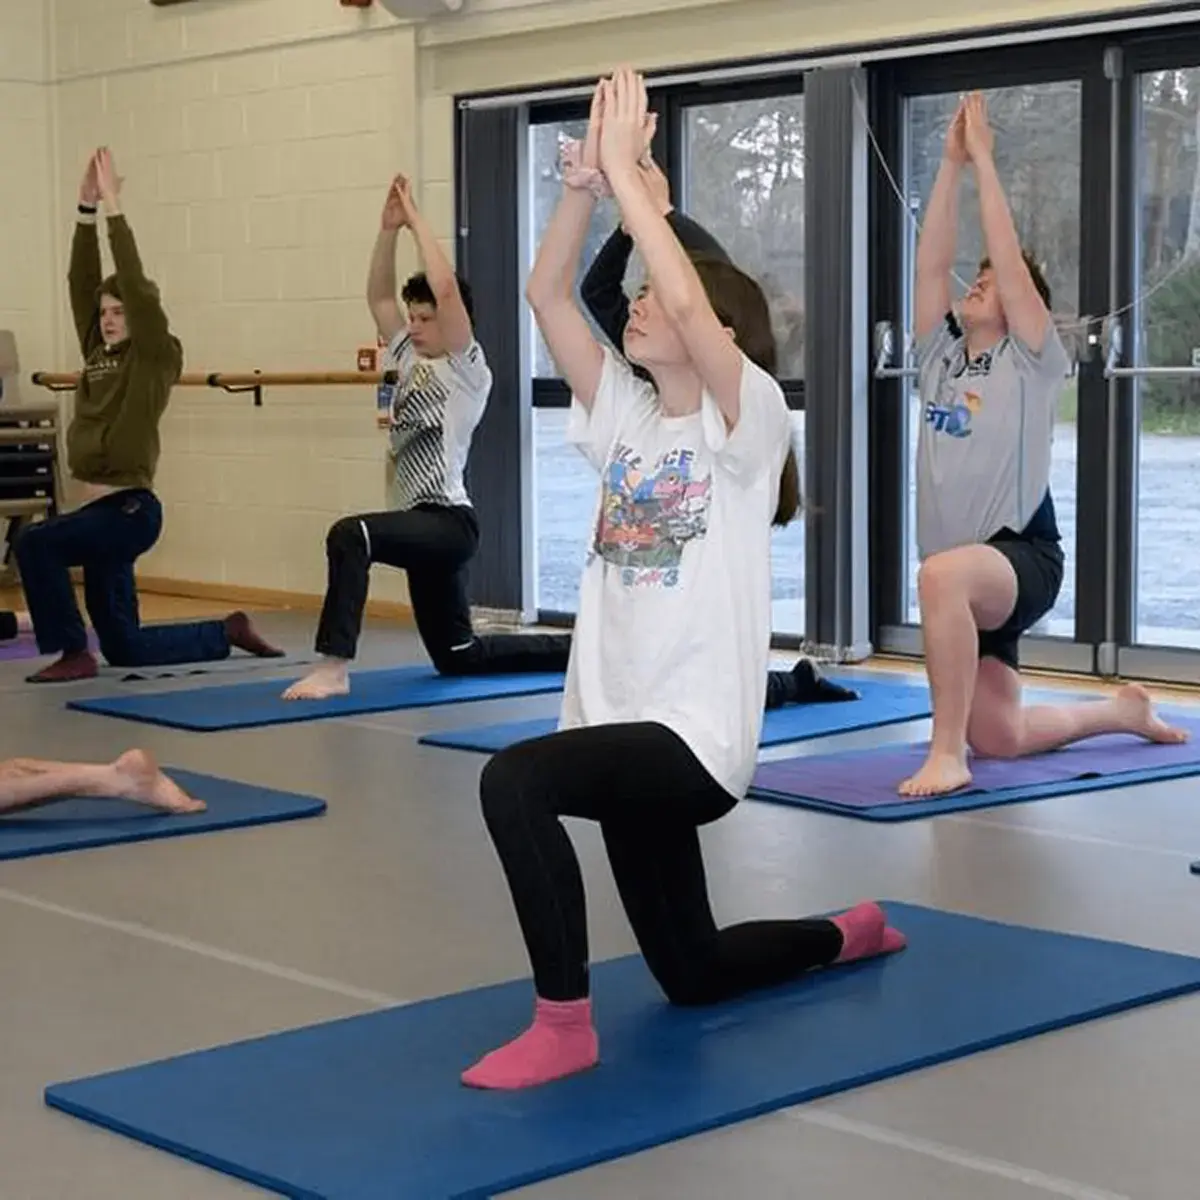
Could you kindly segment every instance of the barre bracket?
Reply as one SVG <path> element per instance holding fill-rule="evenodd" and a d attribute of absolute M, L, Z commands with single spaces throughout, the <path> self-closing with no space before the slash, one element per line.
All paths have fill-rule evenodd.
<path fill-rule="evenodd" d="M 263 404 L 263 385 L 260 381 L 249 385 L 231 385 L 220 382 L 220 373 L 211 373 L 207 380 L 209 387 L 218 388 L 230 395 L 253 394 L 253 406 L 262 408 Z"/>
<path fill-rule="evenodd" d="M 892 321 L 881 320 L 877 322 L 874 328 L 875 355 L 874 366 L 874 376 L 878 379 L 916 378 L 919 374 L 916 368 L 908 365 L 900 366 L 893 365 L 895 354 L 895 336 Z M 909 340 L 906 336 L 903 357 L 906 363 L 910 356 Z"/>

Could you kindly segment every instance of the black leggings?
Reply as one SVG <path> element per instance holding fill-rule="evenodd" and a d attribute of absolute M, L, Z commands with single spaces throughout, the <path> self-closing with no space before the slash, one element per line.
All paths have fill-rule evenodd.
<path fill-rule="evenodd" d="M 832 963 L 843 948 L 841 931 L 829 920 L 756 921 L 718 929 L 710 909 L 698 828 L 725 816 L 737 802 L 711 778 L 681 738 L 659 723 L 635 723 L 570 730 L 518 744 L 492 757 L 481 775 L 481 798 L 484 817 L 506 876 L 529 953 L 538 997 L 553 1001 L 579 1000 L 588 994 L 588 940 L 583 883 L 576 855 L 560 819 L 565 815 L 599 822 L 620 897 L 645 960 L 671 1004 L 704 1005 L 791 980 L 812 968 Z"/>
<path fill-rule="evenodd" d="M 436 669 L 444 675 L 467 675 L 566 671 L 571 635 L 501 634 L 475 637 L 466 586 L 466 569 L 478 546 L 479 532 L 475 514 L 470 507 L 422 506 L 414 509 L 348 516 L 336 521 L 327 534 L 328 583 L 315 643 L 316 652 L 343 659 L 354 659 L 367 599 L 371 564 L 378 563 L 406 570 L 410 601 L 419 635 Z"/>

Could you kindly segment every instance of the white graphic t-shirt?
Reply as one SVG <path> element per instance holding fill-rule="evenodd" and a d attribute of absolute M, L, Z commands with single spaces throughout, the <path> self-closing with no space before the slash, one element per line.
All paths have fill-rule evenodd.
<path fill-rule="evenodd" d="M 754 772 L 761 727 L 771 628 L 771 521 L 776 509 L 781 471 L 791 442 L 791 424 L 781 388 L 773 378 L 744 358 L 739 421 L 730 433 L 713 396 L 705 392 L 699 413 L 683 417 L 664 416 L 652 386 L 638 379 L 622 358 L 608 349 L 591 413 L 574 399 L 567 434 L 602 475 L 591 545 L 582 580 L 559 728 L 639 721 L 661 722 L 681 737 L 717 782 L 737 798 L 744 795 Z"/>
<path fill-rule="evenodd" d="M 463 479 L 473 435 L 484 413 L 494 379 L 481 346 L 475 340 L 462 352 L 431 359 L 417 355 L 406 332 L 401 331 L 388 347 L 383 368 L 397 370 L 399 379 L 393 390 L 390 411 L 390 455 L 394 465 L 392 505 L 404 511 L 422 503 L 451 507 L 471 504 Z"/>

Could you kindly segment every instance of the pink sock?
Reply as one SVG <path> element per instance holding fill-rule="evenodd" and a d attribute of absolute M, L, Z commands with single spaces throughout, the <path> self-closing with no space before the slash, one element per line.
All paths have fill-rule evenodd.
<path fill-rule="evenodd" d="M 528 1030 L 513 1041 L 488 1054 L 461 1076 L 467 1086 L 486 1089 L 519 1089 L 544 1084 L 593 1067 L 598 1061 L 598 1038 L 592 1023 L 589 999 L 565 1002 L 554 1002 L 537 998 L 533 1023 Z"/>
<path fill-rule="evenodd" d="M 885 915 L 879 905 L 873 902 L 864 902 L 833 918 L 833 922 L 843 934 L 843 947 L 835 962 L 844 963 L 898 951 L 906 946 L 906 939 L 900 932 L 887 926 Z"/>

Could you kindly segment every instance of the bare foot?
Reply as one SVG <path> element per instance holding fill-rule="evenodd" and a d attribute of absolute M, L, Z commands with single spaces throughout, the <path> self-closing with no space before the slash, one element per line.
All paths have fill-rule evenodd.
<path fill-rule="evenodd" d="M 322 663 L 313 669 L 309 674 L 286 689 L 281 696 L 286 700 L 322 699 L 349 694 L 348 664 L 342 661 Z"/>
<path fill-rule="evenodd" d="M 205 803 L 189 796 L 160 770 L 154 757 L 147 751 L 135 749 L 122 754 L 113 765 L 123 797 L 159 810 L 175 813 L 192 813 L 206 811 Z"/>
<path fill-rule="evenodd" d="M 970 784 L 972 780 L 972 774 L 964 759 L 951 755 L 931 752 L 922 766 L 914 775 L 900 784 L 898 790 L 900 794 L 913 797 L 943 795 L 958 791 Z"/>
<path fill-rule="evenodd" d="M 229 615 L 225 621 L 225 630 L 230 646 L 260 658 L 270 658 L 283 657 L 285 652 L 267 642 L 259 634 L 246 613 L 239 611 Z"/>
<path fill-rule="evenodd" d="M 1154 713 L 1152 698 L 1145 688 L 1138 684 L 1128 684 L 1121 687 L 1114 698 L 1119 720 L 1125 730 L 1155 743 L 1168 744 L 1179 744 L 1187 741 L 1189 737 L 1187 731 L 1167 724 Z"/>

